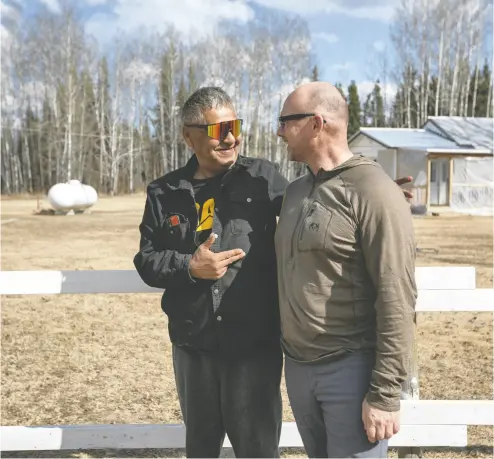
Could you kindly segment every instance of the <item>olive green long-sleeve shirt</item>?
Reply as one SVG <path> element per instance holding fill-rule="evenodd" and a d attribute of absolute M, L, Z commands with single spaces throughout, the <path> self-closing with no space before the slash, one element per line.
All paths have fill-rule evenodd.
<path fill-rule="evenodd" d="M 331 171 L 320 171 L 316 177 L 310 173 L 292 182 L 287 188 L 277 229 L 276 237 L 282 342 L 286 354 L 297 361 L 314 362 L 334 358 L 347 352 L 366 350 L 376 353 L 376 360 L 367 397 L 368 402 L 377 408 L 390 411 L 399 410 L 401 385 L 406 377 L 406 363 L 411 351 L 413 335 L 413 319 L 417 294 L 415 279 L 415 264 L 416 250 L 413 222 L 409 206 L 401 190 L 377 163 L 358 154 Z"/>

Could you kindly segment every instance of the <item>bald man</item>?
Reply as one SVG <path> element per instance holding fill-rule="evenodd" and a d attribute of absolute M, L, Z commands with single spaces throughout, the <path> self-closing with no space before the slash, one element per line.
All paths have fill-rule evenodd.
<path fill-rule="evenodd" d="M 415 257 L 416 249 L 411 211 L 402 191 L 376 162 L 351 152 L 347 142 L 348 107 L 345 101 L 335 86 L 320 82 L 301 86 L 287 97 L 282 110 L 278 134 L 286 143 L 290 160 L 307 163 L 310 172 L 289 184 L 286 191 L 275 237 L 278 271 L 282 341 L 285 357 L 285 375 L 288 394 L 295 419 L 309 457 L 387 457 L 388 438 L 399 432 L 400 386 L 406 377 L 406 361 L 411 350 L 414 312 L 417 294 L 415 279 Z"/>

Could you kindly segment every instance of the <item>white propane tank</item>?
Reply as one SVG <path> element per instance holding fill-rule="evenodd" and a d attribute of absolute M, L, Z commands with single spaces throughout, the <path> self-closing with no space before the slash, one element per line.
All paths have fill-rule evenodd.
<path fill-rule="evenodd" d="M 95 204 L 98 198 L 96 190 L 92 186 L 82 184 L 77 180 L 71 180 L 66 183 L 59 183 L 51 187 L 48 193 L 48 199 L 53 208 L 58 211 L 67 212 L 71 211 L 78 212 L 82 212 Z"/>
<path fill-rule="evenodd" d="M 48 200 L 53 208 L 56 210 L 65 211 L 69 211 L 73 208 L 75 201 L 71 186 L 67 183 L 58 183 L 50 188 L 48 192 Z"/>
<path fill-rule="evenodd" d="M 96 193 L 94 189 L 90 186 L 81 184 L 78 180 L 71 180 L 67 183 L 72 187 L 72 191 L 74 199 L 73 211 L 83 211 L 95 204 L 96 200 L 94 199 Z M 95 193 L 91 193 L 92 190 Z"/>
<path fill-rule="evenodd" d="M 98 199 L 98 196 L 96 190 L 92 187 L 84 184 L 82 185 L 85 191 L 86 197 L 87 202 L 89 203 L 89 207 L 95 205 Z"/>

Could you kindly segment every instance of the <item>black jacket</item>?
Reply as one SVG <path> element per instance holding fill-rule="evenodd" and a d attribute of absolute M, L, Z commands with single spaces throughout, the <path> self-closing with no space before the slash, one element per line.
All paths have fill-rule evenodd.
<path fill-rule="evenodd" d="M 198 220 L 191 180 L 199 164 L 194 154 L 185 166 L 171 172 L 149 184 L 143 218 L 139 228 L 141 236 L 139 252 L 134 256 L 134 265 L 146 285 L 165 289 L 161 304 L 168 317 L 168 329 L 172 343 L 207 352 L 219 352 L 223 354 L 250 353 L 270 344 L 278 345 L 280 336 L 279 313 L 274 235 L 285 189 L 288 182 L 278 171 L 274 164 L 264 159 L 239 157 L 235 165 L 223 176 L 220 195 L 215 206 L 213 230 L 218 236 L 210 250 L 219 251 L 241 248 L 247 254 L 243 259 L 231 265 L 225 275 L 217 281 L 191 278 L 188 268 L 190 260 L 196 249 L 195 234 Z M 181 222 L 171 227 L 164 223 L 170 216 L 178 216 Z"/>

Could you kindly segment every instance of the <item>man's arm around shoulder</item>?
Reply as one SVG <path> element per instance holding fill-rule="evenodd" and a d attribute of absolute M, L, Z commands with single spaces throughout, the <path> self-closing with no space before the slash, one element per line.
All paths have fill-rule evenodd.
<path fill-rule="evenodd" d="M 163 289 L 187 285 L 195 282 L 189 274 L 189 266 L 192 255 L 179 253 L 178 251 L 170 249 L 165 249 L 161 239 L 164 235 L 161 229 L 161 221 L 163 217 L 160 205 L 156 197 L 155 186 L 151 185 L 147 187 L 145 207 L 141 223 L 139 227 L 140 235 L 140 248 L 133 261 L 135 267 L 143 281 L 149 286 Z"/>

